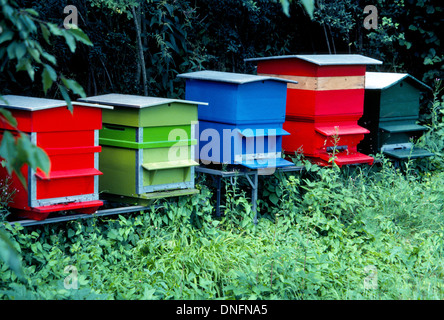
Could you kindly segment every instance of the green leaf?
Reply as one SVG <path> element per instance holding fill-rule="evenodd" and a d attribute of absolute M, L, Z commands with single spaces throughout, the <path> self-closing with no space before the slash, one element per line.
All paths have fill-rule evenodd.
<path fill-rule="evenodd" d="M 269 197 L 270 201 L 275 205 L 279 202 L 279 199 L 275 193 L 271 193 Z"/>
<path fill-rule="evenodd" d="M 46 52 L 42 52 L 42 54 L 41 55 L 52 64 L 54 65 L 58 64 L 56 62 L 56 58 L 52 55 Z"/>
<path fill-rule="evenodd" d="M 307 13 L 310 17 L 310 19 L 313 19 L 314 7 L 314 0 L 300 0 L 305 9 Z"/>
<path fill-rule="evenodd" d="M 29 47 L 28 46 L 27 50 L 29 54 L 33 57 L 36 62 L 41 63 L 40 54 L 40 53 L 37 49 Z"/>
<path fill-rule="evenodd" d="M 15 118 L 13 117 L 11 112 L 8 110 L 4 108 L 0 108 L 0 113 L 8 122 L 11 126 L 15 127 L 17 126 L 17 122 Z M 1 99 L 7 103 L 8 103 L 7 100 L 6 100 L 1 97 L 0 97 Z"/>
<path fill-rule="evenodd" d="M 11 174 L 13 170 L 13 166 L 18 152 L 16 148 L 16 145 L 15 140 L 11 132 L 9 131 L 5 131 L 3 135 L 3 136 L 0 147 L 0 157 L 4 159 L 3 165 L 5 166 L 8 172 L 8 174 Z"/>
<path fill-rule="evenodd" d="M 290 4 L 288 0 L 280 0 L 284 14 L 287 16 L 290 16 L 289 11 L 289 6 Z"/>
<path fill-rule="evenodd" d="M 2 43 L 10 40 L 13 39 L 14 33 L 12 31 L 8 30 L 5 31 L 0 34 L 0 44 Z"/>
<path fill-rule="evenodd" d="M 24 280 L 24 275 L 19 255 L 14 247 L 12 242 L 6 234 L 0 229 L 0 257 L 16 275 L 20 280 Z"/>
<path fill-rule="evenodd" d="M 30 14 L 37 17 L 38 16 L 39 16 L 38 12 L 35 10 L 31 8 L 26 8 L 25 11 Z"/>
<path fill-rule="evenodd" d="M 73 108 L 71 100 L 67 91 L 66 88 L 59 84 L 58 87 L 64 99 L 67 102 L 68 108 L 72 113 Z"/>
<path fill-rule="evenodd" d="M 18 60 L 23 58 L 26 53 L 27 49 L 24 43 L 17 43 L 14 48 L 15 48 L 15 58 Z M 29 47 L 28 49 L 30 49 Z"/>
<path fill-rule="evenodd" d="M 67 30 L 67 32 L 70 32 L 75 38 L 75 39 L 87 45 L 92 46 L 93 46 L 93 44 L 89 38 L 81 29 L 77 28 L 72 28 Z"/>
<path fill-rule="evenodd" d="M 33 153 L 32 155 L 37 166 L 39 168 L 47 174 L 49 174 L 50 168 L 50 160 L 48 156 L 44 150 L 36 146 L 33 146 Z"/>
<path fill-rule="evenodd" d="M 79 83 L 74 80 L 70 79 L 65 79 L 67 78 L 62 77 L 62 81 L 68 89 L 72 90 L 74 93 L 79 95 L 82 97 L 86 97 L 86 94 L 83 88 Z"/>
<path fill-rule="evenodd" d="M 46 64 L 45 63 L 44 68 L 42 75 L 42 81 L 45 94 L 46 94 L 48 89 L 52 86 L 53 82 L 56 81 L 57 77 L 57 75 L 54 69 L 50 66 Z"/>
<path fill-rule="evenodd" d="M 72 53 L 74 53 L 76 49 L 76 42 L 74 36 L 70 33 L 68 32 L 71 30 L 66 30 L 63 32 L 63 36 L 65 37 L 66 42 Z"/>
<path fill-rule="evenodd" d="M 17 43 L 15 42 L 13 42 L 9 44 L 6 50 L 7 50 L 8 58 L 9 59 L 11 60 L 15 58 L 16 56 L 16 52 L 15 48 L 17 45 Z"/>
<path fill-rule="evenodd" d="M 41 27 L 43 37 L 45 41 L 49 44 L 50 44 L 50 34 L 51 34 L 48 28 L 42 23 L 40 23 L 40 29 Z"/>
<path fill-rule="evenodd" d="M 29 76 L 32 81 L 34 81 L 35 72 L 34 68 L 29 61 L 28 59 L 28 63 L 25 64 L 26 70 L 27 71 Z"/>
<path fill-rule="evenodd" d="M 62 36 L 64 35 L 63 30 L 56 25 L 52 23 L 48 23 L 47 25 L 49 29 L 50 32 L 54 35 L 58 36 Z"/>
<path fill-rule="evenodd" d="M 35 70 L 34 70 L 33 66 L 32 66 L 29 58 L 25 58 L 18 60 L 16 67 L 16 71 L 23 71 L 25 70 L 29 73 L 28 74 L 32 81 L 34 81 Z"/>

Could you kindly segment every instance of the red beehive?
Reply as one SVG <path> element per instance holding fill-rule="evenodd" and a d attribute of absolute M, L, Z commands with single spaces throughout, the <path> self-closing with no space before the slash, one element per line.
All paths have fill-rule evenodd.
<path fill-rule="evenodd" d="M 103 203 L 98 196 L 98 177 L 101 173 L 98 169 L 98 152 L 102 151 L 98 143 L 98 131 L 102 126 L 102 108 L 111 108 L 92 104 L 73 102 L 73 112 L 68 111 L 66 101 L 10 95 L 3 96 L 7 103 L 1 101 L 0 106 L 8 109 L 17 120 L 17 127 L 13 128 L 5 123 L 0 123 L 0 140 L 5 129 L 9 130 L 16 134 L 20 131 L 29 135 L 31 142 L 43 149 L 49 157 L 51 166 L 48 176 L 39 169 L 35 172 L 26 165 L 22 167 L 21 171 L 27 182 L 26 189 L 14 173 L 12 177 L 12 186 L 16 191 L 15 196 L 9 206 L 15 209 L 20 216 L 42 221 L 52 212 L 72 210 L 83 213 L 94 213 Z M 8 175 L 5 168 L 0 168 L 0 178 L 5 179 Z"/>
<path fill-rule="evenodd" d="M 356 124 L 363 114 L 364 88 L 366 65 L 383 63 L 377 60 L 360 55 L 340 54 L 336 55 L 291 55 L 249 59 L 245 61 L 257 61 L 257 74 L 284 78 L 297 81 L 299 84 L 288 84 L 287 91 L 286 120 L 283 128 L 291 134 L 283 138 L 283 148 L 286 154 L 292 155 L 301 148 L 304 154 L 320 164 L 327 164 L 334 150 L 336 158 L 335 162 L 340 166 L 345 164 L 360 163 L 373 163 L 373 158 L 357 152 L 357 145 L 369 131 Z"/>

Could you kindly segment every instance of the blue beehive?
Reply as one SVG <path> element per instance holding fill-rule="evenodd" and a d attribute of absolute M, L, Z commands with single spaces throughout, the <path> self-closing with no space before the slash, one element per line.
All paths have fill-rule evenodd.
<path fill-rule="evenodd" d="M 199 159 L 206 164 L 210 162 L 217 163 L 240 164 L 253 169 L 272 167 L 290 166 L 294 164 L 281 158 L 282 135 L 289 135 L 282 128 L 285 119 L 287 83 L 292 81 L 265 76 L 213 71 L 200 71 L 178 75 L 186 80 L 186 99 L 208 102 L 208 106 L 198 108 L 199 130 Z"/>

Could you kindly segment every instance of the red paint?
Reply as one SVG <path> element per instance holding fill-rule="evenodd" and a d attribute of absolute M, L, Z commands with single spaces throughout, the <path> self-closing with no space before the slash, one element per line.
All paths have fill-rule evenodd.
<path fill-rule="evenodd" d="M 81 177 L 58 179 L 53 179 L 47 180 L 37 179 L 37 199 L 47 199 L 64 197 L 77 196 L 87 194 L 94 194 L 94 176 L 87 176 L 85 177 Z"/>
<path fill-rule="evenodd" d="M 95 194 L 95 176 L 100 175 L 100 171 L 95 168 L 95 154 L 101 151 L 101 147 L 95 145 L 95 131 L 102 128 L 102 109 L 93 107 L 79 106 L 75 105 L 72 113 L 65 107 L 61 107 L 35 111 L 28 111 L 9 109 L 17 121 L 17 129 L 29 134 L 36 133 L 37 145 L 45 151 L 49 157 L 51 163 L 50 172 L 48 176 L 38 169 L 33 184 L 27 166 L 23 166 L 22 170 L 28 189 L 23 186 L 15 174 L 12 175 L 12 185 L 17 191 L 13 201 L 9 206 L 16 209 L 20 215 L 39 220 L 46 218 L 50 212 L 73 210 L 81 211 L 87 213 L 93 213 L 104 203 L 100 200 L 88 201 L 82 201 L 80 196 Z M 36 195 L 36 200 L 46 200 L 58 198 L 59 203 L 45 206 L 31 207 L 29 190 L 33 190 Z M 0 178 L 8 175 L 4 168 L 0 168 Z M 0 128 L 12 128 L 4 123 L 0 123 Z M 0 140 L 3 135 L 0 131 Z M 69 200 L 63 199 L 70 196 Z"/>
<path fill-rule="evenodd" d="M 310 158 L 315 162 L 322 165 L 329 165 L 328 161 L 332 154 L 329 147 L 338 146 L 347 146 L 346 151 L 339 152 L 335 161 L 338 165 L 357 163 L 373 163 L 373 158 L 357 152 L 357 145 L 368 131 L 356 124 L 363 115 L 364 89 L 324 90 L 311 90 L 287 88 L 286 120 L 282 128 L 291 134 L 283 137 L 282 149 L 286 155 L 294 155 L 296 151 L 302 151 L 304 155 Z M 294 57 L 292 58 L 261 60 L 257 61 L 257 73 L 262 74 L 311 77 L 365 76 L 366 65 L 338 65 L 322 66 Z M 338 140 L 334 140 L 335 134 Z M 340 129 L 335 131 L 335 127 Z"/>
<path fill-rule="evenodd" d="M 57 212 L 70 211 L 74 211 L 78 213 L 89 214 L 93 214 L 103 205 L 103 201 L 98 200 L 96 201 L 91 201 L 74 203 L 51 205 L 52 206 L 38 207 L 32 208 L 32 210 L 18 210 L 17 213 L 18 216 L 24 218 L 41 221 L 46 219 L 51 213 Z"/>
<path fill-rule="evenodd" d="M 93 107 L 75 106 L 72 113 L 65 107 L 61 107 L 35 111 L 13 110 L 9 109 L 17 121 L 17 129 L 24 132 L 44 132 L 67 131 L 76 131 L 96 129 L 101 129 L 102 125 L 101 120 L 101 109 Z M 0 128 L 13 129 L 6 123 L 0 122 Z"/>
<path fill-rule="evenodd" d="M 355 114 L 358 120 L 363 115 L 364 89 L 334 90 L 322 90 L 320 91 L 312 90 L 291 89 L 290 87 L 287 91 L 287 97 L 286 116 L 322 116 L 329 115 L 331 116 Z"/>
<path fill-rule="evenodd" d="M 287 75 L 320 77 L 341 76 L 365 76 L 366 65 L 337 65 L 321 66 L 296 58 L 284 58 L 280 59 L 261 60 L 257 61 L 257 73 L 260 74 Z"/>
<path fill-rule="evenodd" d="M 347 161 L 351 161 L 361 159 L 358 163 L 369 163 L 369 157 L 352 157 L 352 155 L 358 155 L 357 148 L 358 143 L 364 138 L 364 134 L 368 133 L 368 130 L 353 123 L 353 121 L 335 122 L 317 122 L 304 119 L 304 121 L 292 120 L 287 120 L 282 127 L 291 134 L 283 137 L 282 148 L 287 155 L 294 155 L 295 151 L 300 150 L 308 157 L 324 159 L 325 157 L 330 158 L 327 148 L 337 146 L 347 146 L 347 151 L 341 153 L 350 155 Z M 339 166 L 340 160 L 336 161 Z M 335 142 L 335 135 L 338 140 Z"/>
<path fill-rule="evenodd" d="M 90 146 L 94 146 L 94 130 L 90 130 L 96 127 L 92 127 L 88 130 L 82 131 L 78 130 L 66 131 L 44 132 L 39 132 L 37 141 L 37 145 L 43 148 L 64 148 L 68 149 L 78 147 Z"/>

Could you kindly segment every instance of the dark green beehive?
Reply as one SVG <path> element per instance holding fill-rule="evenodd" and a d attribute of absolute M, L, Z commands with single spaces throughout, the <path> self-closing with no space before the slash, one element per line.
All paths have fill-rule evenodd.
<path fill-rule="evenodd" d="M 361 152 L 368 154 L 375 154 L 381 152 L 393 158 L 397 159 L 418 158 L 434 155 L 426 150 L 414 147 L 412 142 L 422 134 L 427 128 L 417 124 L 419 119 L 420 99 L 421 92 L 432 89 L 409 74 L 401 73 L 371 72 L 366 72 L 365 83 L 364 113 L 358 124 L 370 130 L 370 134 L 366 135 L 358 147 Z"/>

